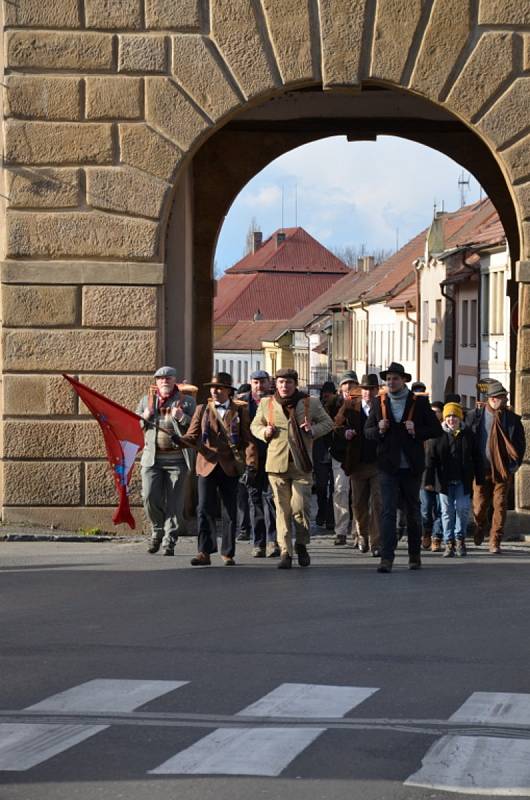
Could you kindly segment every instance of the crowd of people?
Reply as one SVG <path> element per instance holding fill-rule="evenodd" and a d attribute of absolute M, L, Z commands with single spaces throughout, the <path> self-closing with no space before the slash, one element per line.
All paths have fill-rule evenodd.
<path fill-rule="evenodd" d="M 464 557 L 472 510 L 472 536 L 477 547 L 487 538 L 490 553 L 500 555 L 510 491 L 525 452 L 525 436 L 520 417 L 507 406 L 508 391 L 497 381 L 489 381 L 485 401 L 466 414 L 457 394 L 431 402 L 421 381 L 406 387 L 412 377 L 395 361 L 384 371 L 359 377 L 351 370 L 342 374 L 337 386 L 327 381 L 317 398 L 299 390 L 296 370 L 279 368 L 273 380 L 263 369 L 252 373 L 249 385 L 236 388 L 229 373 L 219 372 L 205 386 L 209 391 L 208 401 L 196 406 L 194 398 L 179 391 L 175 369 L 162 366 L 154 375 L 156 387 L 140 401 L 137 412 L 145 422 L 145 445 L 141 462 L 144 509 L 152 527 L 149 552 L 173 556 L 177 538 L 185 529 L 184 511 L 187 488 L 196 475 L 198 547 L 191 566 L 209 566 L 218 550 L 217 519 L 220 507 L 222 516 L 221 558 L 226 567 L 235 565 L 236 540 L 252 540 L 254 558 L 278 558 L 278 569 L 291 569 L 295 555 L 299 567 L 308 567 L 313 488 L 317 496 L 316 525 L 334 532 L 336 545 L 346 545 L 351 538 L 355 547 L 379 559 L 378 573 L 391 573 L 398 541 L 406 531 L 409 570 L 421 569 L 421 549 Z"/>

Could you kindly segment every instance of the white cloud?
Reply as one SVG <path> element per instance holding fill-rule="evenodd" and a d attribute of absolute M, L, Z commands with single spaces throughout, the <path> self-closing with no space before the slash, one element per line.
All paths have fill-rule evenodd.
<path fill-rule="evenodd" d="M 435 199 L 439 209 L 445 200 L 445 210 L 455 210 L 460 204 L 458 181 L 461 167 L 443 154 L 414 142 L 393 137 L 381 137 L 375 142 L 348 142 L 345 137 L 334 137 L 302 146 L 276 159 L 250 181 L 233 203 L 220 234 L 217 255 L 219 265 L 226 267 L 240 258 L 246 232 L 252 216 L 256 216 L 265 236 L 282 225 L 282 190 L 283 194 L 283 224 L 287 227 L 298 223 L 328 246 L 365 244 L 367 249 L 394 248 L 397 234 L 401 246 L 431 222 Z M 472 177 L 471 190 L 465 202 L 472 202 L 479 197 L 479 184 Z"/>

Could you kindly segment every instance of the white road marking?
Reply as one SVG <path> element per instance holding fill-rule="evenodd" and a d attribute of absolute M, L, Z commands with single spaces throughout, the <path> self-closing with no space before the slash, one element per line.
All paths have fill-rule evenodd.
<path fill-rule="evenodd" d="M 318 728 L 308 728 L 290 729 L 269 727 L 256 729 L 220 728 L 174 756 L 158 767 L 149 774 L 210 774 L 278 776 L 292 760 L 316 739 L 326 729 Z"/>
<path fill-rule="evenodd" d="M 465 702 L 450 718 L 451 721 L 476 723 L 495 723 L 530 724 L 530 694 L 520 693 L 504 693 L 474 692 Z"/>
<path fill-rule="evenodd" d="M 443 736 L 433 744 L 422 761 L 422 767 L 407 779 L 406 785 L 423 787 L 456 792 L 496 796 L 530 796 L 530 741 L 526 739 L 504 738 L 492 736 L 453 736 Z M 530 725 L 530 694 L 476 692 L 472 694 L 458 710 L 450 717 L 450 721 L 474 724 Z"/>
<path fill-rule="evenodd" d="M 149 774 L 228 774 L 277 776 L 307 747 L 326 731 L 325 727 L 305 728 L 277 728 L 271 723 L 270 727 L 238 729 L 221 727 L 169 759 L 153 770 Z M 341 717 L 374 693 L 377 689 L 355 687 L 323 686 L 308 684 L 282 684 L 264 697 L 239 712 L 236 716 L 288 717 L 310 719 Z"/>
<path fill-rule="evenodd" d="M 492 737 L 456 736 L 444 736 L 431 747 L 422 761 L 422 767 L 405 781 L 405 785 L 455 792 L 493 796 L 521 796 L 530 797 L 530 741 L 526 740 Z"/>
<path fill-rule="evenodd" d="M 24 771 L 107 729 L 108 725 L 79 725 L 35 723 L 0 723 L 0 771 Z M 102 679 L 85 683 L 50 697 L 25 709 L 29 711 L 59 711 L 81 712 L 85 711 L 120 712 L 132 711 L 136 708 L 162 695 L 185 685 L 188 681 L 149 681 Z"/>
<path fill-rule="evenodd" d="M 239 712 L 236 716 L 264 716 L 304 718 L 341 717 L 375 693 L 378 689 L 359 687 L 284 683 L 257 701 Z"/>

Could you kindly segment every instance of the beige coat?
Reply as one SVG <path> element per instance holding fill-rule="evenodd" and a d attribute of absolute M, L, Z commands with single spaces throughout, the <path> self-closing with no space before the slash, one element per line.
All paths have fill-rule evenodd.
<path fill-rule="evenodd" d="M 269 441 L 265 468 L 268 473 L 282 473 L 288 471 L 289 463 L 288 421 L 281 406 L 273 397 L 266 397 L 261 400 L 254 418 L 251 424 L 251 431 L 254 436 L 262 441 L 266 441 L 264 432 L 269 423 L 269 404 L 272 403 L 272 422 L 276 429 L 274 437 Z M 309 420 L 312 425 L 313 431 L 312 435 L 301 431 L 308 454 L 312 459 L 312 446 L 313 440 L 326 434 L 332 430 L 334 424 L 316 397 L 309 397 Z M 299 424 L 303 423 L 305 416 L 305 403 L 302 398 L 296 406 L 295 415 Z"/>

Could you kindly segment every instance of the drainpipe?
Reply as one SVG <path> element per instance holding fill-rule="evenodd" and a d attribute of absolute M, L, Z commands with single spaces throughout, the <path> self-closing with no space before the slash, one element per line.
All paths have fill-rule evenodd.
<path fill-rule="evenodd" d="M 412 318 L 408 309 L 408 303 L 409 302 L 405 301 L 404 310 L 406 320 L 412 323 L 413 326 L 416 326 L 416 334 L 415 338 L 416 342 L 416 380 L 420 380 L 419 367 L 420 362 L 419 359 L 418 343 L 420 338 L 419 333 L 419 329 L 417 320 Z"/>
<path fill-rule="evenodd" d="M 364 301 L 361 301 L 361 309 L 366 315 L 366 333 L 365 356 L 365 374 L 368 374 L 369 370 L 369 310 Z"/>
<path fill-rule="evenodd" d="M 416 259 L 413 263 L 415 270 L 416 298 L 416 320 L 409 320 L 416 325 L 416 348 L 416 380 L 421 380 L 421 338 L 420 334 L 421 330 L 421 301 L 420 272 L 422 265 L 422 259 Z M 406 318 L 410 319 L 407 315 L 407 311 L 405 311 Z"/>
<path fill-rule="evenodd" d="M 448 301 L 450 301 L 453 307 L 452 322 L 452 338 L 451 369 L 452 387 L 453 393 L 456 392 L 456 377 L 455 373 L 456 363 L 456 304 L 454 298 L 447 294 L 446 290 L 446 286 L 440 285 L 441 295 Z"/>

